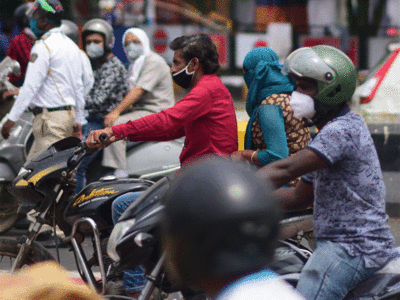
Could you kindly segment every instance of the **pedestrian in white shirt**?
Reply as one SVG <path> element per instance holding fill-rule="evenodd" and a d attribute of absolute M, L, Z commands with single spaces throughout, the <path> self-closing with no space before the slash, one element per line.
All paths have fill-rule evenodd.
<path fill-rule="evenodd" d="M 80 52 L 82 61 L 82 65 L 83 77 L 82 77 L 84 89 L 84 96 L 88 95 L 93 86 L 94 82 L 94 76 L 91 64 L 89 59 L 86 53 L 82 49 Z M 62 20 L 62 24 L 60 28 L 61 28 L 62 32 L 78 45 L 79 45 L 79 29 L 77 25 L 73 22 L 68 20 Z"/>
<path fill-rule="evenodd" d="M 79 47 L 62 32 L 60 28 L 63 10 L 61 3 L 57 0 L 42 0 L 35 2 L 31 10 L 30 19 L 30 27 L 38 39 L 31 51 L 31 59 L 28 65 L 25 82 L 21 89 L 18 97 L 9 114 L 7 122 L 3 125 L 2 136 L 7 139 L 14 124 L 26 109 L 30 109 L 35 115 L 33 122 L 33 134 L 35 139 L 27 159 L 30 160 L 46 149 L 55 142 L 73 134 L 77 136 L 81 136 L 81 125 L 84 120 L 84 91 L 82 77 L 81 56 Z"/>

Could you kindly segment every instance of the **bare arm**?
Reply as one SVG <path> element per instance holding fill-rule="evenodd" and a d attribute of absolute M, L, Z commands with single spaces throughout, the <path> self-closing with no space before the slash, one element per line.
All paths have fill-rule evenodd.
<path fill-rule="evenodd" d="M 260 169 L 258 172 L 262 177 L 268 180 L 277 187 L 281 187 L 293 180 L 303 175 L 320 169 L 327 168 L 328 166 L 327 162 L 310 149 L 305 148 L 295 154 L 284 159 L 279 160 L 269 164 Z"/>
<path fill-rule="evenodd" d="M 144 95 L 145 92 L 146 91 L 141 88 L 142 87 L 136 86 L 131 90 L 129 92 L 121 102 L 115 107 L 113 111 L 118 111 L 118 113 L 122 113 L 133 105 Z"/>
<path fill-rule="evenodd" d="M 303 181 L 299 181 L 296 187 L 286 188 L 281 188 L 273 192 L 280 202 L 284 210 L 288 211 L 299 210 L 305 210 L 313 204 L 314 194 L 313 185 L 306 183 Z"/>
<path fill-rule="evenodd" d="M 118 118 L 120 114 L 129 108 L 133 105 L 143 96 L 146 91 L 141 88 L 142 87 L 136 86 L 125 96 L 125 97 L 110 113 L 106 115 L 104 122 L 105 127 L 109 127 L 113 126 L 114 122 Z"/>

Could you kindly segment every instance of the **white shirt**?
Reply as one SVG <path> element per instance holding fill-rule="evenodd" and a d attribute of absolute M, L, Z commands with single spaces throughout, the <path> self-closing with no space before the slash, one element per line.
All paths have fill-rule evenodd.
<path fill-rule="evenodd" d="M 93 86 L 94 82 L 94 76 L 91 64 L 89 59 L 86 53 L 82 50 L 80 52 L 82 60 L 83 76 L 84 95 L 86 96 L 89 93 Z"/>
<path fill-rule="evenodd" d="M 28 107 L 32 108 L 37 107 L 53 108 L 62 106 L 71 105 L 75 107 L 76 115 L 76 123 L 84 123 L 84 93 L 82 60 L 81 51 L 75 43 L 64 35 L 59 28 L 53 28 L 44 35 L 41 39 L 36 42 L 31 51 L 31 60 L 28 65 L 24 84 L 20 90 L 20 93 L 9 114 L 9 119 L 14 122 L 18 120 L 21 115 Z"/>

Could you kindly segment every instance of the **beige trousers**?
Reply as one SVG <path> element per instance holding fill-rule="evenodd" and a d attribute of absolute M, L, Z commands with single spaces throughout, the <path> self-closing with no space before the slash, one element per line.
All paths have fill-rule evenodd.
<path fill-rule="evenodd" d="M 126 155 L 126 141 L 122 140 L 112 144 L 108 147 L 104 149 L 103 156 L 102 165 L 106 167 L 117 169 L 122 169 L 127 170 Z M 123 115 L 118 118 L 113 125 L 118 125 L 141 118 L 148 115 L 153 114 L 153 112 L 142 110 L 138 110 Z"/>
<path fill-rule="evenodd" d="M 39 114 L 34 118 L 33 123 L 33 129 L 34 141 L 32 147 L 29 152 L 27 160 L 31 160 L 32 159 L 45 150 L 54 143 L 71 135 L 73 131 L 73 127 L 75 124 L 75 112 L 73 108 L 69 111 L 66 110 L 50 112 L 44 108 L 43 113 Z"/>
<path fill-rule="evenodd" d="M 75 112 L 72 108 L 70 112 L 66 110 L 50 112 L 44 108 L 43 113 L 36 115 L 33 121 L 33 134 L 35 138 L 27 159 L 30 160 L 45 150 L 54 143 L 71 135 L 73 131 L 73 127 L 75 124 Z M 31 222 L 29 230 L 32 229 L 35 218 L 35 211 L 33 210 L 28 213 L 28 218 Z M 40 231 L 41 232 L 52 229 L 52 227 L 44 224 Z M 64 234 L 58 229 L 57 235 L 61 236 Z"/>

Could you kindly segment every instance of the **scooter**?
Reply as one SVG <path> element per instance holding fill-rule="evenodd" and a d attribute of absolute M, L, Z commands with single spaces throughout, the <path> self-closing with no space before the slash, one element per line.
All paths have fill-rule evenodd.
<path fill-rule="evenodd" d="M 32 132 L 32 122 L 34 117 L 32 112 L 26 111 L 15 124 L 11 131 L 9 139 L 5 140 L 0 136 L 0 235 L 8 231 L 23 216 L 22 212 L 18 212 L 18 203 L 17 199 L 8 193 L 7 189 L 12 181 L 17 175 L 26 160 L 34 139 Z M 127 172 L 129 178 L 136 178 L 145 179 L 156 181 L 169 174 L 174 173 L 180 168 L 179 156 L 184 144 L 183 138 L 175 140 L 162 142 L 127 142 Z M 102 156 L 97 155 L 97 158 L 91 162 L 88 168 L 89 174 L 88 183 L 97 181 L 102 177 L 110 175 L 110 170 L 101 166 L 101 160 L 97 160 Z M 7 115 L 0 123 L 0 129 L 7 119 Z"/>
<path fill-rule="evenodd" d="M 147 281 L 138 300 L 149 300 L 156 287 L 161 296 L 165 298 L 168 294 L 175 293 L 180 293 L 183 299 L 189 299 L 194 296 L 197 299 L 208 299 L 201 291 L 195 291 L 175 284 L 170 281 L 164 267 L 165 257 L 160 248 L 160 227 L 164 206 L 162 198 L 168 188 L 173 176 L 171 175 L 160 180 L 147 190 L 134 201 L 121 216 L 115 226 L 110 236 L 107 247 L 107 253 L 114 261 L 112 267 L 131 270 L 140 265 L 144 267 L 146 275 Z M 312 210 L 308 210 L 296 216 L 292 215 L 282 222 L 280 236 L 283 240 L 288 240 L 295 245 L 301 240 L 312 242 L 312 235 L 313 225 Z M 307 252 L 307 248 L 303 248 L 300 253 L 305 260 L 311 255 L 311 251 Z"/>
<path fill-rule="evenodd" d="M 112 266 L 122 269 L 133 269 L 140 264 L 145 268 L 147 281 L 139 300 L 148 300 L 152 294 L 154 289 L 158 288 L 161 294 L 165 294 L 180 291 L 185 300 L 193 295 L 193 291 L 175 285 L 170 282 L 164 268 L 165 257 L 160 249 L 160 228 L 161 218 L 164 207 L 161 199 L 168 188 L 171 177 L 166 177 L 155 184 L 134 201 L 122 215 L 115 226 L 110 236 L 107 248 L 108 255 L 115 261 Z M 274 260 L 270 267 L 285 280 L 296 287 L 301 271 L 313 252 L 314 248 L 313 221 L 312 208 L 301 212 L 286 214 L 280 224 L 280 243 L 275 252 Z M 345 299 L 349 300 L 362 299 L 400 299 L 400 257 L 390 262 L 382 269 L 377 272 L 350 292 Z"/>
<path fill-rule="evenodd" d="M 74 254 L 77 266 L 82 279 L 91 287 L 103 295 L 116 293 L 112 283 L 117 284 L 121 277 L 115 268 L 107 273 L 112 260 L 105 254 L 105 248 L 110 233 L 114 225 L 111 216 L 111 205 L 114 199 L 128 192 L 142 192 L 152 186 L 154 182 L 149 180 L 130 178 L 120 179 L 113 177 L 109 177 L 88 185 L 77 196 L 72 196 L 76 185 L 76 172 L 84 157 L 91 153 L 86 144 L 74 137 L 69 137 L 54 144 L 45 151 L 30 161 L 24 164 L 17 176 L 12 182 L 10 192 L 21 202 L 20 209 L 26 212 L 33 209 L 37 212 L 36 221 L 28 236 L 17 239 L 0 238 L 0 257 L 9 257 L 12 264 L 10 272 L 14 272 L 25 266 L 42 261 L 55 259 L 49 251 L 36 241 L 39 232 L 43 224 L 58 226 L 66 236 L 63 240 L 71 249 Z M 93 254 L 88 260 L 82 247 L 82 243 L 87 236 L 92 238 Z M 100 269 L 101 279 L 96 278 L 94 271 L 96 267 Z M 60 261 L 57 247 L 57 260 Z"/>

